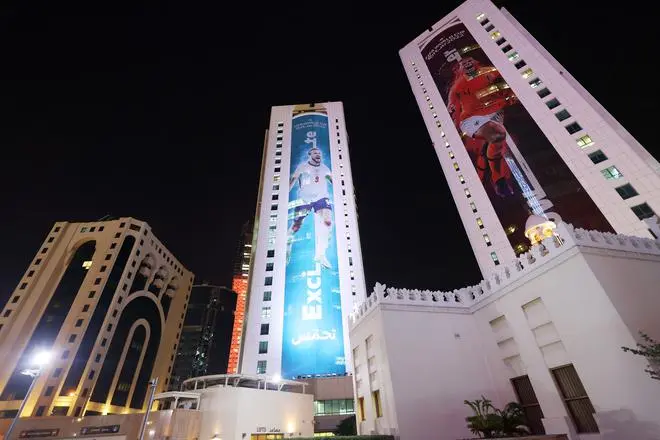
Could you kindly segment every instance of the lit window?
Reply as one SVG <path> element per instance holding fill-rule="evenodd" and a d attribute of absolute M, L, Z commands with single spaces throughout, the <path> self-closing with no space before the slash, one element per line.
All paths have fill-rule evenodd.
<path fill-rule="evenodd" d="M 476 214 L 477 210 L 476 206 L 474 202 L 470 202 L 470 207 L 472 210 L 474 214 L 475 212 Z"/>
<path fill-rule="evenodd" d="M 624 200 L 635 196 L 638 195 L 637 191 L 629 184 L 625 184 L 625 185 L 615 188 L 617 192 Z"/>
<path fill-rule="evenodd" d="M 637 216 L 640 220 L 644 220 L 644 219 L 653 217 L 655 214 L 654 212 L 651 208 L 646 202 L 642 204 L 631 207 L 632 210 Z"/>
<path fill-rule="evenodd" d="M 496 31 L 491 34 L 491 38 L 495 40 L 496 39 L 500 37 L 501 35 L 502 34 L 498 31 Z"/>
<path fill-rule="evenodd" d="M 598 150 L 594 152 L 589 154 L 588 156 L 594 164 L 597 164 L 604 161 L 608 159 L 606 155 L 600 150 Z"/>
<path fill-rule="evenodd" d="M 87 270 L 92 267 L 92 262 L 91 260 L 87 260 L 82 263 L 82 267 Z"/>
<path fill-rule="evenodd" d="M 463 175 L 459 175 L 459 181 L 464 184 L 465 183 L 465 179 L 464 179 Z"/>
<path fill-rule="evenodd" d="M 476 220 L 477 226 L 478 224 L 479 229 L 483 229 L 484 227 L 483 222 L 481 218 L 477 218 Z"/>
<path fill-rule="evenodd" d="M 526 79 L 530 77 L 533 73 L 533 70 L 530 68 L 527 69 L 521 73 L 522 77 Z"/>
<path fill-rule="evenodd" d="M 487 246 L 491 246 L 492 244 L 488 235 L 489 234 L 483 234 L 484 241 L 486 242 Z"/>
<path fill-rule="evenodd" d="M 499 265 L 500 263 L 496 253 L 495 252 L 491 252 L 490 254 L 491 258 L 493 261 L 495 265 Z"/>
<path fill-rule="evenodd" d="M 269 306 L 263 306 L 261 312 L 261 317 L 264 319 L 269 319 L 271 316 L 271 307 Z"/>
<path fill-rule="evenodd" d="M 608 180 L 621 178 L 623 175 L 615 166 L 611 166 L 607 168 L 602 170 L 601 171 L 602 175 Z"/>
<path fill-rule="evenodd" d="M 257 362 L 257 374 L 264 374 L 266 373 L 267 365 L 267 361 L 263 360 L 261 360 Z"/>
<path fill-rule="evenodd" d="M 514 248 L 516 254 L 519 255 L 524 253 L 530 248 L 524 243 L 518 243 Z"/>
<path fill-rule="evenodd" d="M 507 56 L 509 60 L 510 61 L 514 61 L 520 58 L 519 54 L 515 51 L 513 52 L 512 52 Z"/>
<path fill-rule="evenodd" d="M 452 159 L 454 159 L 455 155 L 454 155 L 453 151 L 449 151 L 449 157 Z"/>
<path fill-rule="evenodd" d="M 453 166 L 456 171 L 460 170 L 460 168 L 457 162 L 455 162 L 454 161 Z"/>
<path fill-rule="evenodd" d="M 480 13 L 476 18 L 478 21 L 483 19 L 485 17 L 485 13 Z"/>
<path fill-rule="evenodd" d="M 576 140 L 577 145 L 581 148 L 585 148 L 594 144 L 592 140 L 589 135 L 584 135 Z"/>
<path fill-rule="evenodd" d="M 466 197 L 470 198 L 471 196 L 471 194 L 468 188 L 466 188 L 465 187 L 464 192 L 466 196 Z"/>
<path fill-rule="evenodd" d="M 532 88 L 535 88 L 541 85 L 542 83 L 542 81 L 538 78 L 532 79 L 529 83 Z"/>

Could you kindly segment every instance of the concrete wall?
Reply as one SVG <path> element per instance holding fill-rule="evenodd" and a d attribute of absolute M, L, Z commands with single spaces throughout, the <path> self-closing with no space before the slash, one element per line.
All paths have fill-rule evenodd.
<path fill-rule="evenodd" d="M 363 433 L 374 431 L 384 433 L 390 428 L 406 439 L 426 438 L 451 439 L 471 437 L 463 420 L 472 412 L 462 402 L 484 395 L 500 407 L 515 398 L 509 379 L 523 375 L 529 376 L 544 415 L 543 423 L 548 434 L 567 434 L 570 438 L 629 439 L 660 439 L 660 395 L 657 384 L 644 371 L 645 359 L 622 352 L 620 346 L 634 346 L 637 327 L 658 337 L 658 325 L 654 315 L 660 304 L 657 287 L 660 283 L 660 242 L 576 231 L 563 234 L 564 244 L 544 257 L 539 253 L 521 258 L 527 267 L 518 275 L 505 275 L 485 281 L 479 286 L 484 296 L 471 299 L 455 293 L 433 294 L 433 301 L 429 301 L 430 293 L 391 288 L 371 295 L 369 308 L 362 310 L 351 332 L 352 345 L 357 351 L 356 362 L 370 364 L 369 372 L 379 372 L 383 417 L 377 418 L 370 409 L 369 392 L 362 383 L 356 385 L 356 397 L 365 397 L 365 421 L 359 424 Z M 553 379 L 551 369 L 569 364 L 574 366 L 594 407 L 600 434 L 577 434 Z M 362 366 L 356 365 L 356 383 L 364 381 Z M 360 355 L 370 337 L 373 354 Z M 572 240 L 586 244 L 579 247 Z"/>
<path fill-rule="evenodd" d="M 199 434 L 199 439 L 210 439 L 216 435 L 225 440 L 243 440 L 243 433 L 249 438 L 250 434 L 257 433 L 264 429 L 268 432 L 292 433 L 292 436 L 313 436 L 313 395 L 246 388 L 222 387 L 205 389 L 201 396 L 200 403 L 200 409 L 202 413 Z"/>

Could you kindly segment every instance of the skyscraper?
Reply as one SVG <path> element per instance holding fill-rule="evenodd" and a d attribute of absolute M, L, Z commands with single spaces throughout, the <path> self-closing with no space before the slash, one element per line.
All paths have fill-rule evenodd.
<path fill-rule="evenodd" d="M 350 368 L 348 342 L 348 316 L 354 305 L 365 297 L 364 278 L 346 130 L 342 102 L 329 102 L 301 105 L 277 106 L 272 108 L 270 122 L 266 135 L 255 224 L 256 237 L 250 280 L 248 316 L 241 365 L 242 373 L 271 375 L 280 374 L 286 378 L 305 376 L 344 375 Z"/>
<path fill-rule="evenodd" d="M 660 211 L 660 165 L 516 20 L 504 9 L 498 9 L 489 0 L 468 0 L 400 50 L 400 56 L 482 273 L 489 274 L 502 262 L 507 263 L 528 249 L 529 237 L 547 235 L 562 220 L 577 227 L 647 237 L 658 234 L 656 213 Z M 601 70 L 593 74 L 606 75 Z"/>
<path fill-rule="evenodd" d="M 227 373 L 232 374 L 237 373 L 243 337 L 245 314 L 251 261 L 252 245 L 253 234 L 252 236 L 253 223 L 250 221 L 244 224 L 241 231 L 241 236 L 237 248 L 233 271 L 232 284 L 232 289 L 237 295 L 233 328 L 231 338 L 231 344 L 227 369 Z"/>
<path fill-rule="evenodd" d="M 153 234 L 147 223 L 129 217 L 114 220 L 80 223 L 58 222 L 53 226 L 2 312 L 0 320 L 0 393 L 3 418 L 14 417 L 30 383 L 30 378 L 21 374 L 35 350 L 44 349 L 52 351 L 52 360 L 37 379 L 23 412 L 23 416 L 69 415 L 74 416 L 143 411 L 146 405 L 149 379 L 160 376 L 157 391 L 166 389 L 194 276 L 162 244 Z"/>
<path fill-rule="evenodd" d="M 236 293 L 227 288 L 203 283 L 193 286 L 180 338 L 169 386 L 169 390 L 179 390 L 181 383 L 188 378 L 213 374 L 225 374 L 227 370 L 237 297 Z"/>

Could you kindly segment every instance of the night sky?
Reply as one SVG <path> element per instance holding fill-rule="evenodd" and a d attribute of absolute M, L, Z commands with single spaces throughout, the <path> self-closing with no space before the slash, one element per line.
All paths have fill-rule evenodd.
<path fill-rule="evenodd" d="M 398 50 L 458 5 L 459 1 L 374 2 L 332 3 L 320 2 L 217 2 L 45 2 L 5 1 L 0 7 L 0 147 L 3 151 L 0 184 L 0 299 L 10 294 L 54 221 L 93 221 L 106 215 L 134 217 L 148 222 L 157 236 L 201 280 L 229 285 L 235 249 L 242 223 L 254 217 L 264 133 L 270 106 L 333 100 L 344 102 L 358 208 L 361 239 L 368 289 L 377 281 L 402 287 L 452 289 L 480 281 L 479 272 L 398 56 Z M 644 145 L 658 158 L 657 138 L 659 85 L 653 67 L 658 33 L 657 18 L 635 2 L 618 3 L 615 13 L 596 2 L 557 2 L 499 1 Z"/>

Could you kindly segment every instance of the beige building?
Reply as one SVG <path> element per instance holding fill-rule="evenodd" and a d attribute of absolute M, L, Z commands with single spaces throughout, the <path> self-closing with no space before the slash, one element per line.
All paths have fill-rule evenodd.
<path fill-rule="evenodd" d="M 20 416 L 70 416 L 122 414 L 144 411 L 147 403 L 150 378 L 159 377 L 156 392 L 166 390 L 194 277 L 163 245 L 153 234 L 147 223 L 131 218 L 120 219 L 85 223 L 58 222 L 53 226 L 0 315 L 0 407 L 0 418 L 10 419 L 17 415 L 20 404 L 28 392 L 32 378 L 21 373 L 31 367 L 30 359 L 38 350 L 49 350 L 51 361 L 42 368 Z"/>

